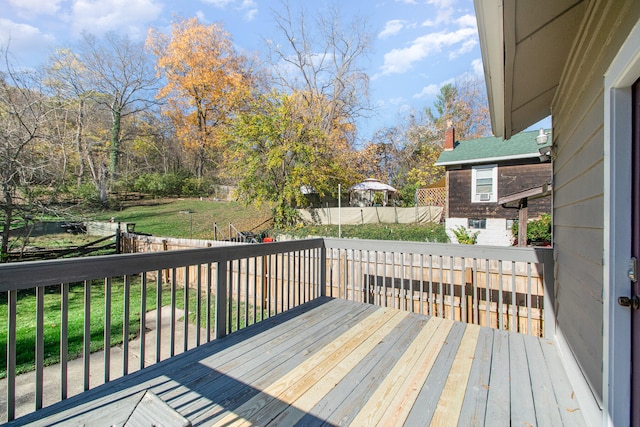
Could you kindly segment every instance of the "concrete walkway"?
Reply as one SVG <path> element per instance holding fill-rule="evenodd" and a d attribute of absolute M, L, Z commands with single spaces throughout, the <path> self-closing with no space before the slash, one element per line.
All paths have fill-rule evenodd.
<path fill-rule="evenodd" d="M 35 411 L 35 372 L 29 372 L 16 377 L 16 418 Z M 43 406 L 48 406 L 60 401 L 60 364 L 44 367 L 44 381 Z M 145 367 L 156 363 L 156 309 L 146 313 L 145 327 L 147 331 L 145 341 Z M 67 398 L 83 392 L 84 378 L 84 357 L 68 361 L 68 387 Z M 104 383 L 104 351 L 99 351 L 91 354 L 90 361 L 90 388 L 94 388 Z M 161 361 L 170 357 L 170 307 L 163 307 L 161 311 Z M 123 347 L 121 345 L 110 348 L 110 381 L 122 377 L 123 369 Z M 184 352 L 184 324 L 182 320 L 184 313 L 181 309 L 176 309 L 176 319 L 175 332 L 174 355 Z M 128 373 L 132 373 L 140 369 L 140 337 L 129 341 Z M 0 379 L 0 422 L 7 422 L 7 379 Z M 188 337 L 188 349 L 194 348 L 196 344 L 196 330 L 194 324 L 189 324 Z M 206 342 L 206 331 L 201 330 L 200 340 L 201 344 Z"/>

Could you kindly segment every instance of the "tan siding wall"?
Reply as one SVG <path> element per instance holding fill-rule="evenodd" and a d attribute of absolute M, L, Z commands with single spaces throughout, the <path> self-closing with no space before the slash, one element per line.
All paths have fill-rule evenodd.
<path fill-rule="evenodd" d="M 598 400 L 602 401 L 602 385 L 603 271 L 602 267 L 604 214 L 604 110 L 603 77 L 607 68 L 640 15 L 640 2 L 635 1 L 591 1 L 569 58 L 553 104 L 553 127 L 554 141 L 557 145 L 557 156 L 554 166 L 554 228 L 557 299 L 557 322 L 592 388 Z"/>

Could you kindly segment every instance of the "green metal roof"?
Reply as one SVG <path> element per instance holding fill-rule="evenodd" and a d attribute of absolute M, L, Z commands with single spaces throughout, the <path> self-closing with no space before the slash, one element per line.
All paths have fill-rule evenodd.
<path fill-rule="evenodd" d="M 454 149 L 449 151 L 443 151 L 435 164 L 437 166 L 442 166 L 475 163 L 484 163 L 519 159 L 540 157 L 539 148 L 550 145 L 551 139 L 550 137 L 548 144 L 540 145 L 535 141 L 540 131 L 528 131 L 515 134 L 508 140 L 504 140 L 500 137 L 488 137 L 464 141 L 457 141 L 454 145 Z M 548 133 L 551 130 L 544 130 Z"/>

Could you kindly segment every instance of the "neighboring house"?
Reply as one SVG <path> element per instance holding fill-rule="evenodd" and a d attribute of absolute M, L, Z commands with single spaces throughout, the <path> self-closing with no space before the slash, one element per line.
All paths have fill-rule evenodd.
<path fill-rule="evenodd" d="M 553 136 L 551 151 L 553 158 L 553 243 L 555 264 L 555 335 L 564 365 L 570 374 L 572 385 L 586 419 L 595 425 L 640 426 L 640 311 L 638 307 L 637 259 L 640 251 L 640 0 L 582 0 L 496 1 L 474 0 L 494 135 L 509 139 L 550 114 L 552 118 Z"/>
<path fill-rule="evenodd" d="M 446 228 L 452 242 L 456 241 L 452 230 L 461 226 L 474 232 L 479 232 L 477 244 L 508 246 L 513 245 L 512 224 L 519 216 L 518 205 L 503 205 L 501 199 L 514 195 L 518 195 L 537 188 L 546 188 L 551 180 L 551 160 L 540 153 L 542 148 L 548 146 L 546 142 L 539 145 L 536 139 L 538 132 L 523 132 L 506 141 L 501 138 L 490 137 L 464 141 L 455 141 L 455 132 L 453 128 L 449 128 L 446 133 L 444 150 L 435 164 L 446 168 L 447 207 Z M 535 218 L 545 213 L 551 213 L 550 195 L 548 191 L 544 191 L 528 201 L 528 218 Z"/>

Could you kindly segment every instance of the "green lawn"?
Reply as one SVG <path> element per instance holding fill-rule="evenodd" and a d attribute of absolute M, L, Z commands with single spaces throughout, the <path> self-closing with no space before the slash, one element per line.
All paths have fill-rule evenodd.
<path fill-rule="evenodd" d="M 219 202 L 210 200 L 188 199 L 159 199 L 139 202 L 136 205 L 113 211 L 107 211 L 91 214 L 91 219 L 101 221 L 108 221 L 113 217 L 115 221 L 136 223 L 135 230 L 157 236 L 185 238 L 212 239 L 214 222 L 227 234 L 228 226 L 231 222 L 239 231 L 254 231 L 259 232 L 271 226 L 270 222 L 264 223 L 271 218 L 271 212 L 267 207 L 260 209 L 235 202 Z"/>
<path fill-rule="evenodd" d="M 23 373 L 34 369 L 36 321 L 36 302 L 35 291 L 20 291 L 17 302 L 16 359 L 17 373 Z M 60 344 L 60 308 L 61 298 L 59 286 L 46 287 L 44 302 L 44 348 L 45 366 L 59 362 Z M 68 351 L 70 359 L 82 356 L 84 337 L 84 284 L 76 284 L 69 286 L 68 342 Z M 91 352 L 103 349 L 104 338 L 105 296 L 105 282 L 95 282 L 91 288 Z M 122 280 L 114 280 L 111 284 L 111 346 L 122 343 L 124 302 L 124 284 Z M 132 277 L 130 289 L 130 307 L 129 340 L 138 335 L 140 326 L 141 282 L 139 278 Z M 0 296 L 0 378 L 6 377 L 6 354 L 8 307 L 6 301 L 6 292 Z M 156 284 L 148 281 L 146 310 L 156 309 Z M 193 324 L 196 320 L 197 291 L 189 289 L 189 319 Z M 168 285 L 162 288 L 162 306 L 171 305 L 171 290 Z M 184 309 L 184 288 L 176 288 L 176 308 Z M 206 326 L 206 299 L 203 294 L 201 301 L 201 327 Z M 233 317 L 231 322 L 232 330 L 236 330 L 236 318 L 237 306 L 234 302 L 231 312 Z M 215 308 L 212 301 L 211 316 L 214 325 Z M 240 307 L 241 317 L 246 309 L 243 302 Z M 245 326 L 244 318 L 240 320 L 240 328 Z M 258 312 L 258 321 L 262 315 Z"/>

